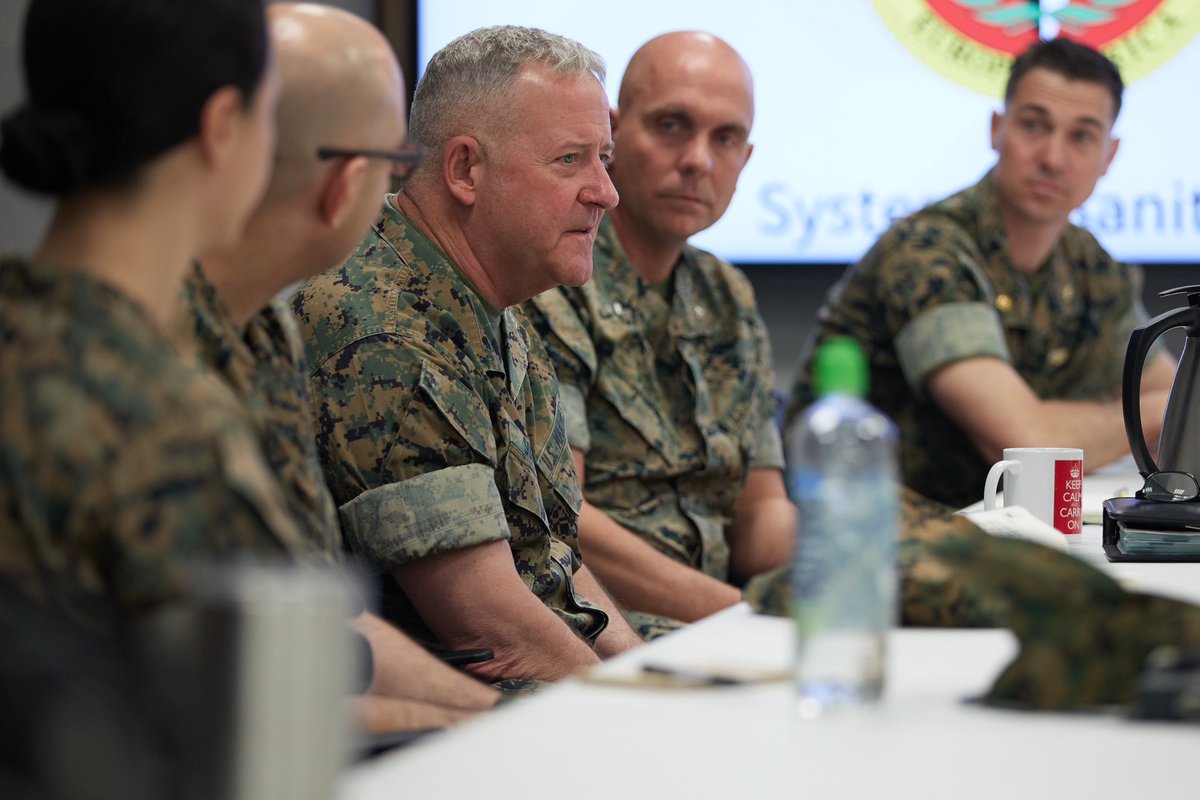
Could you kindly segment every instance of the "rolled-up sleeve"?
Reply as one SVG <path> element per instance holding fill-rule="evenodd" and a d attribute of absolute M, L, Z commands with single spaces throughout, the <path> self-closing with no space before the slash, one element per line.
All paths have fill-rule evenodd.
<path fill-rule="evenodd" d="M 751 468 L 763 468 L 784 469 L 784 459 L 781 435 L 773 417 L 769 417 L 758 428 L 747 466 Z"/>
<path fill-rule="evenodd" d="M 485 400 L 462 370 L 439 352 L 411 340 L 393 336 L 373 336 L 354 343 L 327 360 L 320 374 L 326 390 L 318 414 L 318 441 L 334 493 L 348 547 L 382 570 L 430 555 L 511 537 L 496 479 L 497 458 L 495 436 Z"/>
<path fill-rule="evenodd" d="M 946 365 L 966 358 L 993 357 L 1011 363 L 1011 356 L 997 312 L 988 304 L 981 302 L 954 302 L 930 308 L 905 325 L 895 337 L 894 344 L 901 369 L 909 386 L 918 393 L 923 392 L 924 383 L 933 372 Z"/>
<path fill-rule="evenodd" d="M 359 495 L 339 509 L 344 532 L 352 549 L 368 558 L 380 568 L 388 568 L 433 554 L 509 538 L 509 530 L 492 469 L 483 463 L 445 468 L 374 488 Z"/>

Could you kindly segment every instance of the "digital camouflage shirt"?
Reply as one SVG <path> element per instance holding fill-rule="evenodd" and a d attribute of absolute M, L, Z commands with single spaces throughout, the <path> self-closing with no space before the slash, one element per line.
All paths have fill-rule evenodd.
<path fill-rule="evenodd" d="M 643 281 L 621 247 L 607 218 L 597 234 L 592 281 L 582 287 L 553 289 L 526 303 L 528 316 L 544 338 L 561 384 L 570 444 L 585 453 L 584 493 L 587 501 L 667 555 L 721 580 L 729 579 L 729 547 L 724 535 L 750 468 L 783 468 L 782 448 L 774 421 L 773 378 L 768 339 L 748 280 L 740 271 L 709 253 L 687 246 L 673 272 L 673 289 L 668 296 Z"/>
<path fill-rule="evenodd" d="M 384 571 L 415 559 L 497 540 L 508 540 L 518 574 L 533 593 L 580 635 L 593 642 L 607 622 L 606 614 L 575 595 L 572 577 L 580 562 L 576 524 L 581 500 L 553 371 L 540 340 L 517 307 L 497 313 L 482 300 L 449 259 L 388 201 L 378 223 L 344 265 L 304 283 L 294 303 L 310 362 L 318 449 L 349 547 Z M 421 639 L 433 639 L 397 584 L 386 577 L 385 615 Z"/>
<path fill-rule="evenodd" d="M 217 373 L 244 403 L 259 433 L 263 451 L 282 491 L 293 519 L 312 546 L 332 562 L 339 558 L 341 537 L 336 508 L 325 484 L 317 456 L 308 389 L 308 370 L 300 335 L 290 308 L 277 299 L 251 318 L 243 329 L 231 318 L 228 307 L 198 266 L 189 276 L 184 287 L 184 311 L 178 325 L 181 345 L 196 351 L 204 363 Z"/>
<path fill-rule="evenodd" d="M 44 603 L 59 607 L 93 625 L 104 626 L 179 597 L 187 588 L 190 571 L 198 559 L 257 553 L 273 557 L 305 550 L 238 402 L 214 375 L 185 364 L 164 334 L 132 300 L 83 273 L 51 270 L 9 259 L 0 265 L 0 460 L 0 568 L 11 582 Z"/>
<path fill-rule="evenodd" d="M 1011 265 L 994 182 L 989 173 L 980 183 L 897 222 L 832 289 L 819 313 L 817 332 L 795 385 L 788 413 L 789 424 L 813 399 L 811 354 L 828 336 L 852 336 L 863 346 L 870 363 L 869 400 L 896 421 L 900 431 L 900 462 L 904 482 L 919 493 L 958 508 L 980 499 L 989 464 L 961 429 L 925 394 L 926 379 L 939 368 L 966 358 L 991 357 L 1010 363 L 1040 399 L 1111 400 L 1118 398 L 1126 346 L 1131 330 L 1147 317 L 1140 301 L 1141 273 L 1136 267 L 1113 260 L 1086 230 L 1069 225 L 1046 262 L 1034 274 L 1022 274 Z"/>

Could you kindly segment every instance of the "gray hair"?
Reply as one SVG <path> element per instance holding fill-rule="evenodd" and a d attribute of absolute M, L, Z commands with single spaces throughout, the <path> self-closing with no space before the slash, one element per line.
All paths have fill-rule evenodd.
<path fill-rule="evenodd" d="M 470 131 L 462 129 L 463 124 L 485 117 L 503 126 L 505 119 L 496 119 L 496 109 L 510 109 L 517 76 L 527 64 L 542 64 L 566 75 L 594 75 L 603 86 L 607 69 L 602 57 L 574 40 L 535 28 L 512 26 L 496 26 L 474 30 L 452 41 L 433 56 L 415 90 L 410 113 L 409 134 L 431 153 L 439 153 L 450 138 Z"/>

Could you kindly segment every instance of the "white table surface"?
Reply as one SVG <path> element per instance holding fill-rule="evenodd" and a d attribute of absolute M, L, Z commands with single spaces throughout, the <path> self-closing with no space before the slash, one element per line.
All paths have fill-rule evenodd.
<path fill-rule="evenodd" d="M 795 717 L 790 683 L 670 690 L 593 685 L 576 679 L 348 771 L 340 786 L 339 800 L 398 798 L 616 798 L 1000 798 L 1196 798 L 1200 791 L 1192 766 L 1200 754 L 1200 726 L 1132 721 L 1115 716 L 1032 713 L 995 710 L 965 702 L 982 692 L 1016 650 L 1010 633 L 996 630 L 946 631 L 905 629 L 892 632 L 885 699 L 878 710 L 806 722 Z M 633 675 L 642 662 L 784 667 L 791 656 L 791 625 L 785 620 L 755 616 L 741 605 L 601 666 L 601 675 Z"/>
<path fill-rule="evenodd" d="M 1116 715 L 1030 713 L 989 709 L 967 701 L 985 690 L 1017 649 L 1007 630 L 892 630 L 884 702 L 872 711 L 804 722 L 794 714 L 792 686 L 786 681 L 692 689 L 656 689 L 611 685 L 613 681 L 638 677 L 645 663 L 681 668 L 786 671 L 793 651 L 792 629 L 789 621 L 752 615 L 743 604 L 599 666 L 590 680 L 573 679 L 422 741 L 347 770 L 339 786 L 338 800 L 382 800 L 386 798 L 770 798 L 1067 799 L 1200 798 L 1200 779 L 1192 765 L 1200 761 L 1200 725 L 1133 721 Z M 1109 564 L 1102 557 L 1099 526 L 1089 525 L 1071 550 L 1134 587 L 1200 602 L 1200 564 Z M 1119 488 L 1085 480 L 1085 498 Z"/>

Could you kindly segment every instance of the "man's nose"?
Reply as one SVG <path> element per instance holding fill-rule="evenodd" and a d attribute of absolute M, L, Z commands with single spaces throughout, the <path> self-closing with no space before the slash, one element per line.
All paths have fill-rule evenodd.
<path fill-rule="evenodd" d="M 679 160 L 679 168 L 686 173 L 691 172 L 706 174 L 712 170 L 713 164 L 713 152 L 711 142 L 705 136 L 693 136 L 685 144 Z"/>
<path fill-rule="evenodd" d="M 591 179 L 580 192 L 580 201 L 587 205 L 595 205 L 606 211 L 610 210 L 618 204 L 619 196 L 608 172 L 601 161 L 594 171 Z"/>
<path fill-rule="evenodd" d="M 1045 168 L 1053 172 L 1060 171 L 1064 166 L 1066 161 L 1068 144 L 1065 139 L 1065 135 L 1056 132 L 1046 137 L 1040 152 L 1042 164 Z"/>

